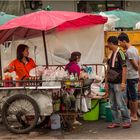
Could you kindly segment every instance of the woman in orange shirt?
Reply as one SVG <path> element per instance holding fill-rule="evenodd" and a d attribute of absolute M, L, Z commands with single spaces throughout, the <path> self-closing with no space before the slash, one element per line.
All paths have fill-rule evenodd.
<path fill-rule="evenodd" d="M 4 73 L 9 72 L 11 72 L 15 71 L 16 73 L 17 78 L 18 76 L 18 80 L 23 80 L 28 78 L 29 76 L 29 71 L 32 69 L 36 67 L 36 65 L 32 58 L 28 57 L 29 53 L 29 47 L 27 45 L 21 44 L 17 47 L 17 58 L 10 63 L 5 69 L 4 67 Z"/>

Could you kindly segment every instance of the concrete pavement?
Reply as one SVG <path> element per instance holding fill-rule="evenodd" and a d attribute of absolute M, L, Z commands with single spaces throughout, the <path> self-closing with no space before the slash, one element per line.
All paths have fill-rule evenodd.
<path fill-rule="evenodd" d="M 0 140 L 24 140 L 29 139 L 27 140 L 33 139 L 38 140 L 51 139 L 55 140 L 56 139 L 93 139 L 103 139 L 103 140 L 107 139 L 114 140 L 114 139 L 121 140 L 132 139 L 130 140 L 136 139 L 140 140 L 140 121 L 136 122 L 135 121 L 132 125 L 132 128 L 128 129 L 124 129 L 120 127 L 121 128 L 107 129 L 106 127 L 108 123 L 103 120 L 98 120 L 100 121 L 92 122 L 88 122 L 82 121 L 82 125 L 80 126 L 74 126 L 74 128 L 72 131 L 68 132 L 67 132 L 60 130 L 56 130 L 40 129 L 34 130 L 28 134 L 16 135 L 18 134 L 13 134 L 6 130 L 4 126 L 1 123 L 0 128 Z"/>

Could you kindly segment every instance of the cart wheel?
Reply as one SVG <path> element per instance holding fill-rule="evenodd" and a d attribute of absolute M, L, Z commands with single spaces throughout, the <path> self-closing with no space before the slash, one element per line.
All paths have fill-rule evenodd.
<path fill-rule="evenodd" d="M 28 96 L 23 94 L 17 94 L 8 98 L 6 102 L 4 104 L 2 108 L 2 118 L 3 122 L 8 130 L 14 133 L 16 133 L 21 134 L 26 133 L 30 131 L 34 128 L 38 121 L 40 113 L 39 108 L 35 100 Z"/>

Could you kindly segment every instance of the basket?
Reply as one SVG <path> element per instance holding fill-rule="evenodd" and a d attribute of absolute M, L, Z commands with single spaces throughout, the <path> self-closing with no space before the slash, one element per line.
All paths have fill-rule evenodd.
<path fill-rule="evenodd" d="M 90 111 L 86 112 L 83 116 L 83 119 L 89 121 L 94 121 L 98 120 L 99 116 L 99 100 L 91 100 L 91 107 L 92 107 Z"/>

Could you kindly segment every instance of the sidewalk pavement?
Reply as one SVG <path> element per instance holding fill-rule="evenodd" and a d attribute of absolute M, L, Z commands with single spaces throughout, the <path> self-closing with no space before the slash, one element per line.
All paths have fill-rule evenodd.
<path fill-rule="evenodd" d="M 36 129 L 31 132 L 28 134 L 13 134 L 6 130 L 6 129 L 1 123 L 0 128 L 0 140 L 33 140 L 31 139 L 37 140 L 41 140 L 50 139 L 54 140 L 59 139 L 91 139 L 95 140 L 96 139 L 103 140 L 107 139 L 108 140 L 129 140 L 127 139 L 136 140 L 140 140 L 140 121 L 132 123 L 132 128 L 126 129 L 124 129 L 121 127 L 116 128 L 112 129 L 107 129 L 107 125 L 110 123 L 105 122 L 105 120 L 101 119 L 103 120 L 93 121 L 88 122 L 86 121 L 82 121 L 81 120 L 82 124 L 81 126 L 76 126 L 76 124 L 70 132 L 68 132 L 60 130 L 39 129 L 36 130 Z"/>

